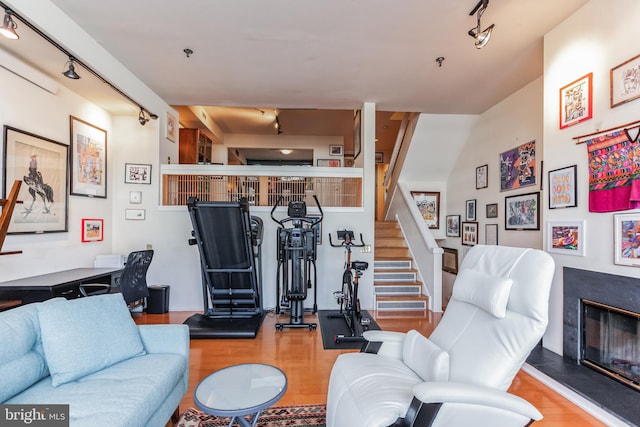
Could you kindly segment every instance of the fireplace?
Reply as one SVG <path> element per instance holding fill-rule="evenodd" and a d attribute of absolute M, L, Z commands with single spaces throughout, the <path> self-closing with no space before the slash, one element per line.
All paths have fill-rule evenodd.
<path fill-rule="evenodd" d="M 585 299 L 582 299 L 582 318 L 581 363 L 636 389 L 640 391 L 640 314 L 608 305 Z"/>

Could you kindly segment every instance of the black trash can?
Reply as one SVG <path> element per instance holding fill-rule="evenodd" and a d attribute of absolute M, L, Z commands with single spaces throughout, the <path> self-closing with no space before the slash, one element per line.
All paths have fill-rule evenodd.
<path fill-rule="evenodd" d="M 169 312 L 169 303 L 170 285 L 153 285 L 148 287 L 149 293 L 147 300 L 147 313 L 152 314 L 161 314 Z"/>

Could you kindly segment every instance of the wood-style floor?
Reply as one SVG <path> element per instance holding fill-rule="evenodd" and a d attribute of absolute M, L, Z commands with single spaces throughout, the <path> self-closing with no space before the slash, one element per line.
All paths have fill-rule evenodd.
<path fill-rule="evenodd" d="M 295 329 L 276 331 L 274 326 L 277 321 L 277 316 L 271 312 L 265 319 L 256 339 L 201 339 L 191 340 L 189 388 L 180 405 L 180 412 L 195 406 L 193 402 L 193 390 L 200 380 L 210 373 L 227 366 L 240 363 L 267 363 L 277 366 L 285 372 L 288 378 L 288 389 L 276 406 L 304 404 L 325 404 L 330 370 L 337 356 L 345 351 L 323 349 L 322 338 L 319 330 Z M 545 417 L 534 426 L 558 427 L 577 426 L 584 427 L 605 425 L 521 370 L 514 380 L 509 391 L 531 402 Z M 387 318 L 371 313 L 382 329 L 405 332 L 414 328 L 427 336 L 440 319 L 440 315 L 429 312 L 424 318 Z M 137 324 L 181 323 L 194 312 L 171 312 L 157 315 L 143 313 L 133 314 Z M 305 321 L 317 321 L 316 315 L 306 314 Z M 287 321 L 289 316 L 281 315 L 283 321 Z"/>

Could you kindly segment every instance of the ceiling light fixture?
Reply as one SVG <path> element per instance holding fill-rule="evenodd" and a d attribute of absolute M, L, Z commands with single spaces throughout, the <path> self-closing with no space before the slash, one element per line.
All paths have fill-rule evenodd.
<path fill-rule="evenodd" d="M 81 76 L 76 73 L 75 68 L 75 58 L 71 55 L 70 54 L 69 59 L 65 65 L 66 69 L 66 70 L 61 73 L 67 78 L 76 80 L 81 78 Z"/>
<path fill-rule="evenodd" d="M 145 111 L 142 107 L 140 110 L 140 112 L 138 118 L 139 123 L 143 126 L 150 120 L 147 116 Z"/>
<path fill-rule="evenodd" d="M 290 149 L 281 149 L 279 150 L 282 154 L 287 155 L 291 154 L 294 151 Z"/>
<path fill-rule="evenodd" d="M 470 13 L 470 17 L 477 13 L 477 26 L 469 30 L 468 34 L 475 39 L 475 48 L 480 49 L 486 45 L 489 41 L 491 37 L 492 32 L 495 26 L 495 24 L 490 25 L 490 26 L 483 30 L 481 24 L 481 17 L 488 7 L 489 0 L 480 0 Z"/>
<path fill-rule="evenodd" d="M 15 40 L 19 39 L 19 36 L 16 32 L 17 25 L 12 17 L 12 12 L 9 8 L 5 9 L 5 14 L 3 22 L 2 27 L 0 27 L 0 34 L 9 39 Z"/>

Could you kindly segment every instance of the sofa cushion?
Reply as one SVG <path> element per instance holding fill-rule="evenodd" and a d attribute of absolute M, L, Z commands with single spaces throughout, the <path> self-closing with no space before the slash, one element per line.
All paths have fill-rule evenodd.
<path fill-rule="evenodd" d="M 54 387 L 77 379 L 119 362 L 144 353 L 144 349 L 138 330 L 124 301 L 120 294 L 108 294 L 67 301 L 61 298 L 52 299 L 38 305 L 38 310 L 44 352 Z"/>
<path fill-rule="evenodd" d="M 459 272 L 453 287 L 452 297 L 458 300 L 472 304 L 484 310 L 497 318 L 504 318 L 511 288 L 513 283 L 512 279 L 504 277 L 489 275 L 472 269 L 464 268 Z"/>
<path fill-rule="evenodd" d="M 41 379 L 48 376 L 48 371 L 42 351 L 36 305 L 26 305 L 0 313 L 0 403 L 29 387 Z"/>
<path fill-rule="evenodd" d="M 416 331 L 412 330 L 407 333 L 403 346 L 403 362 L 425 381 L 447 381 L 449 378 L 449 354 L 434 343 Z"/>

